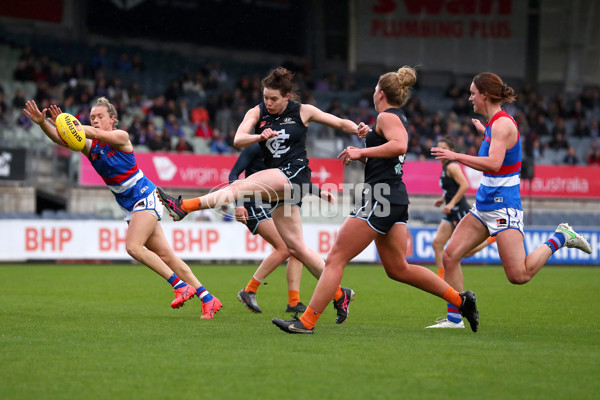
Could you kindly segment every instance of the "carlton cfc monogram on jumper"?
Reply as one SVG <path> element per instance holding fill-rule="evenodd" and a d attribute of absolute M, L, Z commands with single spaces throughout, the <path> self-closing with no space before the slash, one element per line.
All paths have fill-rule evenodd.
<path fill-rule="evenodd" d="M 282 155 L 286 153 L 290 150 L 290 146 L 285 146 L 285 140 L 289 139 L 290 135 L 285 133 L 285 129 L 278 131 L 273 131 L 279 134 L 278 136 L 267 140 L 265 145 L 268 150 L 272 153 L 272 158 L 281 158 Z"/>

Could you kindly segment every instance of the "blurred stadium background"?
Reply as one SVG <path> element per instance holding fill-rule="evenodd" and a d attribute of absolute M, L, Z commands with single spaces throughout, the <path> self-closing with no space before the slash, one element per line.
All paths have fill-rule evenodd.
<path fill-rule="evenodd" d="M 591 256 L 565 252 L 555 262 L 598 264 L 598 227 L 600 223 L 599 137 L 600 94 L 600 6 L 593 0 L 462 1 L 428 0 L 231 0 L 140 0 L 52 1 L 20 0 L 0 3 L 0 213 L 1 261 L 57 259 L 127 259 L 122 239 L 126 228 L 112 196 L 81 157 L 54 145 L 21 112 L 25 101 L 34 98 L 41 107 L 56 103 L 86 123 L 90 105 L 98 96 L 106 96 L 118 106 L 122 129 L 129 131 L 141 168 L 158 184 L 188 195 L 205 192 L 224 182 L 239 150 L 232 147 L 233 134 L 247 110 L 261 101 L 260 79 L 272 68 L 281 64 L 295 72 L 302 100 L 334 114 L 368 123 L 373 123 L 372 91 L 379 75 L 404 65 L 419 66 L 419 83 L 406 109 L 410 123 L 410 145 L 405 175 L 411 198 L 412 257 L 419 261 L 433 260 L 429 245 L 442 213 L 431 204 L 439 195 L 439 162 L 430 159 L 428 148 L 444 133 L 454 137 L 461 152 L 476 152 L 480 143 L 469 120 L 474 116 L 468 102 L 468 87 L 474 74 L 493 70 L 519 92 L 518 102 L 506 109 L 518 121 L 524 145 L 523 196 L 527 225 L 533 227 L 525 241 L 528 248 L 563 220 L 585 229 L 595 250 Z M 164 224 L 177 249 L 185 259 L 231 259 L 232 254 L 243 259 L 260 259 L 266 253 L 263 245 L 248 235 L 224 213 L 199 213 L 181 229 Z M 310 126 L 308 143 L 315 184 L 360 183 L 363 169 L 356 166 L 344 168 L 332 158 L 355 139 L 321 126 Z M 308 241 L 325 256 L 340 223 L 352 205 L 350 193 L 340 192 L 336 212 L 325 212 L 317 199 L 307 199 L 304 211 Z M 472 186 L 468 198 L 472 203 L 478 176 L 466 171 Z M 478 262 L 498 262 L 492 249 L 479 257 Z M 70 250 L 84 247 L 75 238 L 88 235 L 86 254 Z M 371 248 L 361 261 L 375 261 L 376 255 Z M 232 250 L 231 243 L 238 241 L 240 248 Z"/>

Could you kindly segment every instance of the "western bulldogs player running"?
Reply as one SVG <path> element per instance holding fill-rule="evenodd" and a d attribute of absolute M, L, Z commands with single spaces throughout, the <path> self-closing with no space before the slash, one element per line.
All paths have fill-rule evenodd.
<path fill-rule="evenodd" d="M 508 280 L 514 284 L 523 284 L 531 280 L 555 251 L 564 246 L 577 248 L 587 253 L 591 253 L 591 246 L 583 236 L 577 233 L 566 223 L 559 224 L 554 235 L 527 256 L 524 249 L 523 214 L 520 197 L 521 144 L 519 132 L 515 120 L 501 108 L 502 102 L 513 102 L 515 98 L 513 89 L 505 84 L 498 75 L 485 72 L 475 76 L 470 86 L 470 99 L 475 113 L 483 115 L 488 122 L 485 127 L 476 119 L 472 120 L 477 130 L 485 135 L 477 157 L 462 154 L 440 147 L 435 147 L 430 151 L 438 160 L 457 161 L 474 169 L 483 171 L 483 179 L 476 196 L 476 202 L 470 213 L 461 220 L 453 234 L 443 256 L 443 261 L 446 281 L 457 290 L 463 290 L 463 277 L 459 262 L 472 248 L 481 243 L 489 236 L 495 236 L 499 254 Z"/>
<path fill-rule="evenodd" d="M 126 237 L 126 247 L 128 254 L 141 263 L 149 267 L 163 277 L 173 286 L 176 298 L 171 305 L 174 309 L 181 307 L 185 301 L 196 295 L 202 299 L 202 319 L 211 319 L 222 306 L 221 302 L 207 291 L 194 275 L 188 265 L 175 254 L 167 240 L 159 222 L 162 217 L 163 208 L 156 195 L 155 186 L 138 167 L 128 133 L 115 127 L 118 123 L 116 108 L 105 98 L 101 96 L 91 110 L 90 119 L 93 126 L 83 126 L 86 134 L 86 145 L 82 151 L 90 160 L 92 165 L 114 195 L 117 202 L 121 208 L 128 225 Z M 46 118 L 46 112 L 50 113 L 52 123 L 62 111 L 55 105 L 41 112 L 34 101 L 28 101 L 24 110 L 31 120 L 39 125 L 46 135 L 54 142 L 65 147 L 53 125 Z"/>
<path fill-rule="evenodd" d="M 171 196 L 160 188 L 157 189 L 160 198 L 174 220 L 181 220 L 190 212 L 195 210 L 218 207 L 230 203 L 236 199 L 258 195 L 265 201 L 274 203 L 271 215 L 278 232 L 288 248 L 291 255 L 303 263 L 314 276 L 320 276 L 325 263 L 320 256 L 306 245 L 303 237 L 300 211 L 298 206 L 302 198 L 310 189 L 311 172 L 309 168 L 305 144 L 308 125 L 312 122 L 317 122 L 348 133 L 364 137 L 369 128 L 363 124 L 357 125 L 352 121 L 334 116 L 308 104 L 302 104 L 294 100 L 292 73 L 281 66 L 270 72 L 262 81 L 263 102 L 248 111 L 238 129 L 234 141 L 235 147 L 246 147 L 259 142 L 262 148 L 267 169 L 257 172 L 245 179 L 236 181 L 227 187 L 198 198 L 184 200 Z M 344 322 L 348 314 L 348 305 L 355 293 L 350 289 L 338 287 L 333 298 L 337 314 L 336 323 Z"/>
<path fill-rule="evenodd" d="M 389 72 L 381 76 L 375 88 L 373 99 L 378 116 L 375 124 L 366 137 L 366 148 L 347 147 L 338 157 L 344 157 L 344 163 L 348 164 L 353 160 L 365 161 L 365 188 L 362 193 L 362 202 L 350 215 L 341 227 L 334 245 L 327 258 L 325 267 L 309 305 L 299 320 L 272 319 L 274 324 L 286 333 L 312 334 L 317 321 L 332 297 L 342 278 L 346 264 L 355 257 L 374 240 L 387 275 L 394 280 L 406 283 L 443 298 L 456 307 L 469 321 L 474 332 L 478 329 L 479 317 L 474 293 L 470 291 L 459 293 L 432 271 L 424 267 L 410 264 L 406 261 L 407 243 L 408 197 L 405 185 L 402 181 L 404 158 L 408 146 L 407 120 L 401 108 L 409 99 L 411 88 L 416 82 L 416 72 L 411 67 L 403 67 L 395 72 Z"/>

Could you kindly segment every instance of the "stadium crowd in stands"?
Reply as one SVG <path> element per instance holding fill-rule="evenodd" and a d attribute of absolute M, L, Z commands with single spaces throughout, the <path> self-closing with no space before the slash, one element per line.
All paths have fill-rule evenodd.
<path fill-rule="evenodd" d="M 128 81 L 119 77 L 143 72 L 152 67 L 139 55 L 126 50 L 112 56 L 105 46 L 98 46 L 90 59 L 79 60 L 72 64 L 62 64 L 44 54 L 38 54 L 31 46 L 23 46 L 12 79 L 18 83 L 35 83 L 33 97 L 42 109 L 55 102 L 66 112 L 72 113 L 84 123 L 88 123 L 90 103 L 99 96 L 107 96 L 116 106 L 124 129 L 128 130 L 137 151 L 170 151 L 225 154 L 234 154 L 240 151 L 232 146 L 235 130 L 243 118 L 246 110 L 262 101 L 260 86 L 260 73 L 231 73 L 215 61 L 208 61 L 199 68 L 181 67 L 170 80 L 162 93 L 152 94 L 143 91 L 138 81 Z M 586 87 L 576 96 L 559 92 L 552 96 L 542 95 L 529 85 L 525 85 L 519 90 L 517 103 L 507 105 L 506 111 L 513 116 L 519 125 L 526 155 L 543 164 L 600 165 L 599 131 L 600 107 L 600 87 Z M 456 151 L 476 155 L 481 139 L 476 133 L 470 120 L 474 116 L 468 100 L 469 81 L 454 83 L 438 93 L 448 107 L 438 109 L 439 99 L 433 99 L 432 94 L 418 88 L 405 109 L 410 122 L 408 159 L 431 159 L 429 148 L 447 133 L 456 140 Z M 308 63 L 286 62 L 283 66 L 295 72 L 300 96 L 304 103 L 313 104 L 334 115 L 369 124 L 374 123 L 375 113 L 372 104 L 372 87 L 360 87 L 353 74 L 340 75 L 335 73 L 319 75 L 311 71 Z M 27 130 L 34 129 L 29 119 L 20 113 L 27 99 L 24 90 L 18 89 L 8 97 L 0 80 L 0 119 L 9 126 L 15 125 Z M 340 132 L 319 131 L 319 135 L 342 140 L 346 146 L 351 139 Z"/>

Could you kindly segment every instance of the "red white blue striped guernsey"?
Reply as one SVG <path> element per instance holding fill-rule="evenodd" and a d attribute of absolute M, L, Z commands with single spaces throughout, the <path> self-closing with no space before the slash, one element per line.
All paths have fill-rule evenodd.
<path fill-rule="evenodd" d="M 108 187 L 113 193 L 119 205 L 130 212 L 139 201 L 145 198 L 157 188 L 143 173 L 138 166 L 133 152 L 127 153 L 114 148 L 108 144 L 94 139 L 91 146 L 89 158 L 93 167 L 102 178 Z"/>
<path fill-rule="evenodd" d="M 489 211 L 510 207 L 518 210 L 522 210 L 520 194 L 520 173 L 522 157 L 520 135 L 518 134 L 517 142 L 514 146 L 506 151 L 502 166 L 499 171 L 494 173 L 484 172 L 481 184 L 476 195 L 476 210 Z M 519 131 L 516 123 L 512 117 L 504 111 L 498 111 L 491 119 L 486 126 L 485 131 L 485 136 L 479 151 L 478 156 L 485 157 L 489 155 L 489 151 L 491 140 L 491 129 L 494 122 L 501 117 L 505 117 L 510 118 Z"/>

